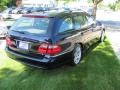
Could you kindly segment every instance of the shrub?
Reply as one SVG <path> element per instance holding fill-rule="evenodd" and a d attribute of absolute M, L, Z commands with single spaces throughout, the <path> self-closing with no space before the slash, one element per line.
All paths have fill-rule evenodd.
<path fill-rule="evenodd" d="M 115 11 L 116 9 L 116 4 L 115 3 L 113 4 L 109 4 L 108 6 L 111 10 Z"/>

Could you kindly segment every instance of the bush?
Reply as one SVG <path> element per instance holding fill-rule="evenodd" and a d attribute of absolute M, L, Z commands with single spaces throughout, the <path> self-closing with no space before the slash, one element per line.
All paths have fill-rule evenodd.
<path fill-rule="evenodd" d="M 116 4 L 115 3 L 113 4 L 109 4 L 108 6 L 111 10 L 115 11 L 116 9 Z"/>
<path fill-rule="evenodd" d="M 16 1 L 14 0 L 0 0 L 0 11 L 4 11 L 3 10 L 7 8 L 5 7 L 15 6 Z"/>
<path fill-rule="evenodd" d="M 116 10 L 120 10 L 120 2 L 116 4 Z"/>

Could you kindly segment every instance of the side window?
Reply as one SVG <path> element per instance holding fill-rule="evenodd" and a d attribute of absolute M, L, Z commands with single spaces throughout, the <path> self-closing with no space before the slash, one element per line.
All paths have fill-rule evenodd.
<path fill-rule="evenodd" d="M 75 23 L 75 28 L 76 30 L 81 28 L 87 25 L 87 20 L 86 16 L 82 15 L 81 15 L 74 17 Z"/>
<path fill-rule="evenodd" d="M 66 20 L 65 18 L 60 26 L 58 33 L 60 33 L 72 30 L 73 29 L 73 25 L 72 20 L 71 18 L 66 18 Z"/>
<path fill-rule="evenodd" d="M 92 23 L 94 22 L 93 18 L 88 16 L 87 18 L 88 20 L 88 25 L 94 24 Z"/>

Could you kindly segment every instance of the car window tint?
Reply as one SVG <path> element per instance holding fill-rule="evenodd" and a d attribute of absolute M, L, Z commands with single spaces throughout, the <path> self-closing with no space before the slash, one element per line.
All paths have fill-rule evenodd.
<path fill-rule="evenodd" d="M 21 17 L 20 19 L 15 22 L 15 23 L 11 28 L 11 30 L 25 32 L 32 34 L 46 34 L 47 32 L 50 20 L 50 18 L 37 18 L 25 17 Z"/>
<path fill-rule="evenodd" d="M 75 29 L 79 29 L 87 25 L 87 20 L 86 16 L 82 15 L 80 15 L 75 17 L 74 16 L 75 24 Z"/>
<path fill-rule="evenodd" d="M 17 27 L 28 27 L 33 25 L 34 19 L 33 18 L 29 19 L 30 18 L 23 18 L 25 19 L 21 20 L 21 23 L 17 24 Z"/>
<path fill-rule="evenodd" d="M 74 18 L 75 22 L 75 29 L 80 29 L 81 27 L 82 26 L 83 26 L 85 22 L 84 23 L 84 18 L 81 16 L 77 16 Z"/>
<path fill-rule="evenodd" d="M 65 19 L 64 19 L 60 27 L 59 32 L 59 33 L 68 31 L 73 29 L 72 19 L 71 18 L 67 18 Z"/>
<path fill-rule="evenodd" d="M 88 21 L 86 15 L 83 15 L 84 22 L 82 28 L 89 26 L 88 25 Z"/>

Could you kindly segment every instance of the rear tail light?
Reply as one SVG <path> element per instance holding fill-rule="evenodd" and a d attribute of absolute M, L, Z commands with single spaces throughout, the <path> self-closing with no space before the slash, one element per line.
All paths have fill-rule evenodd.
<path fill-rule="evenodd" d="M 10 38 L 8 37 L 6 37 L 6 44 L 9 46 L 13 45 L 12 44 L 12 42 Z"/>
<path fill-rule="evenodd" d="M 54 45 L 46 43 L 42 43 L 39 47 L 38 50 L 39 53 L 44 54 L 53 55 L 57 54 L 61 52 L 61 47 L 60 46 L 55 44 L 56 45 L 52 44 Z"/>

